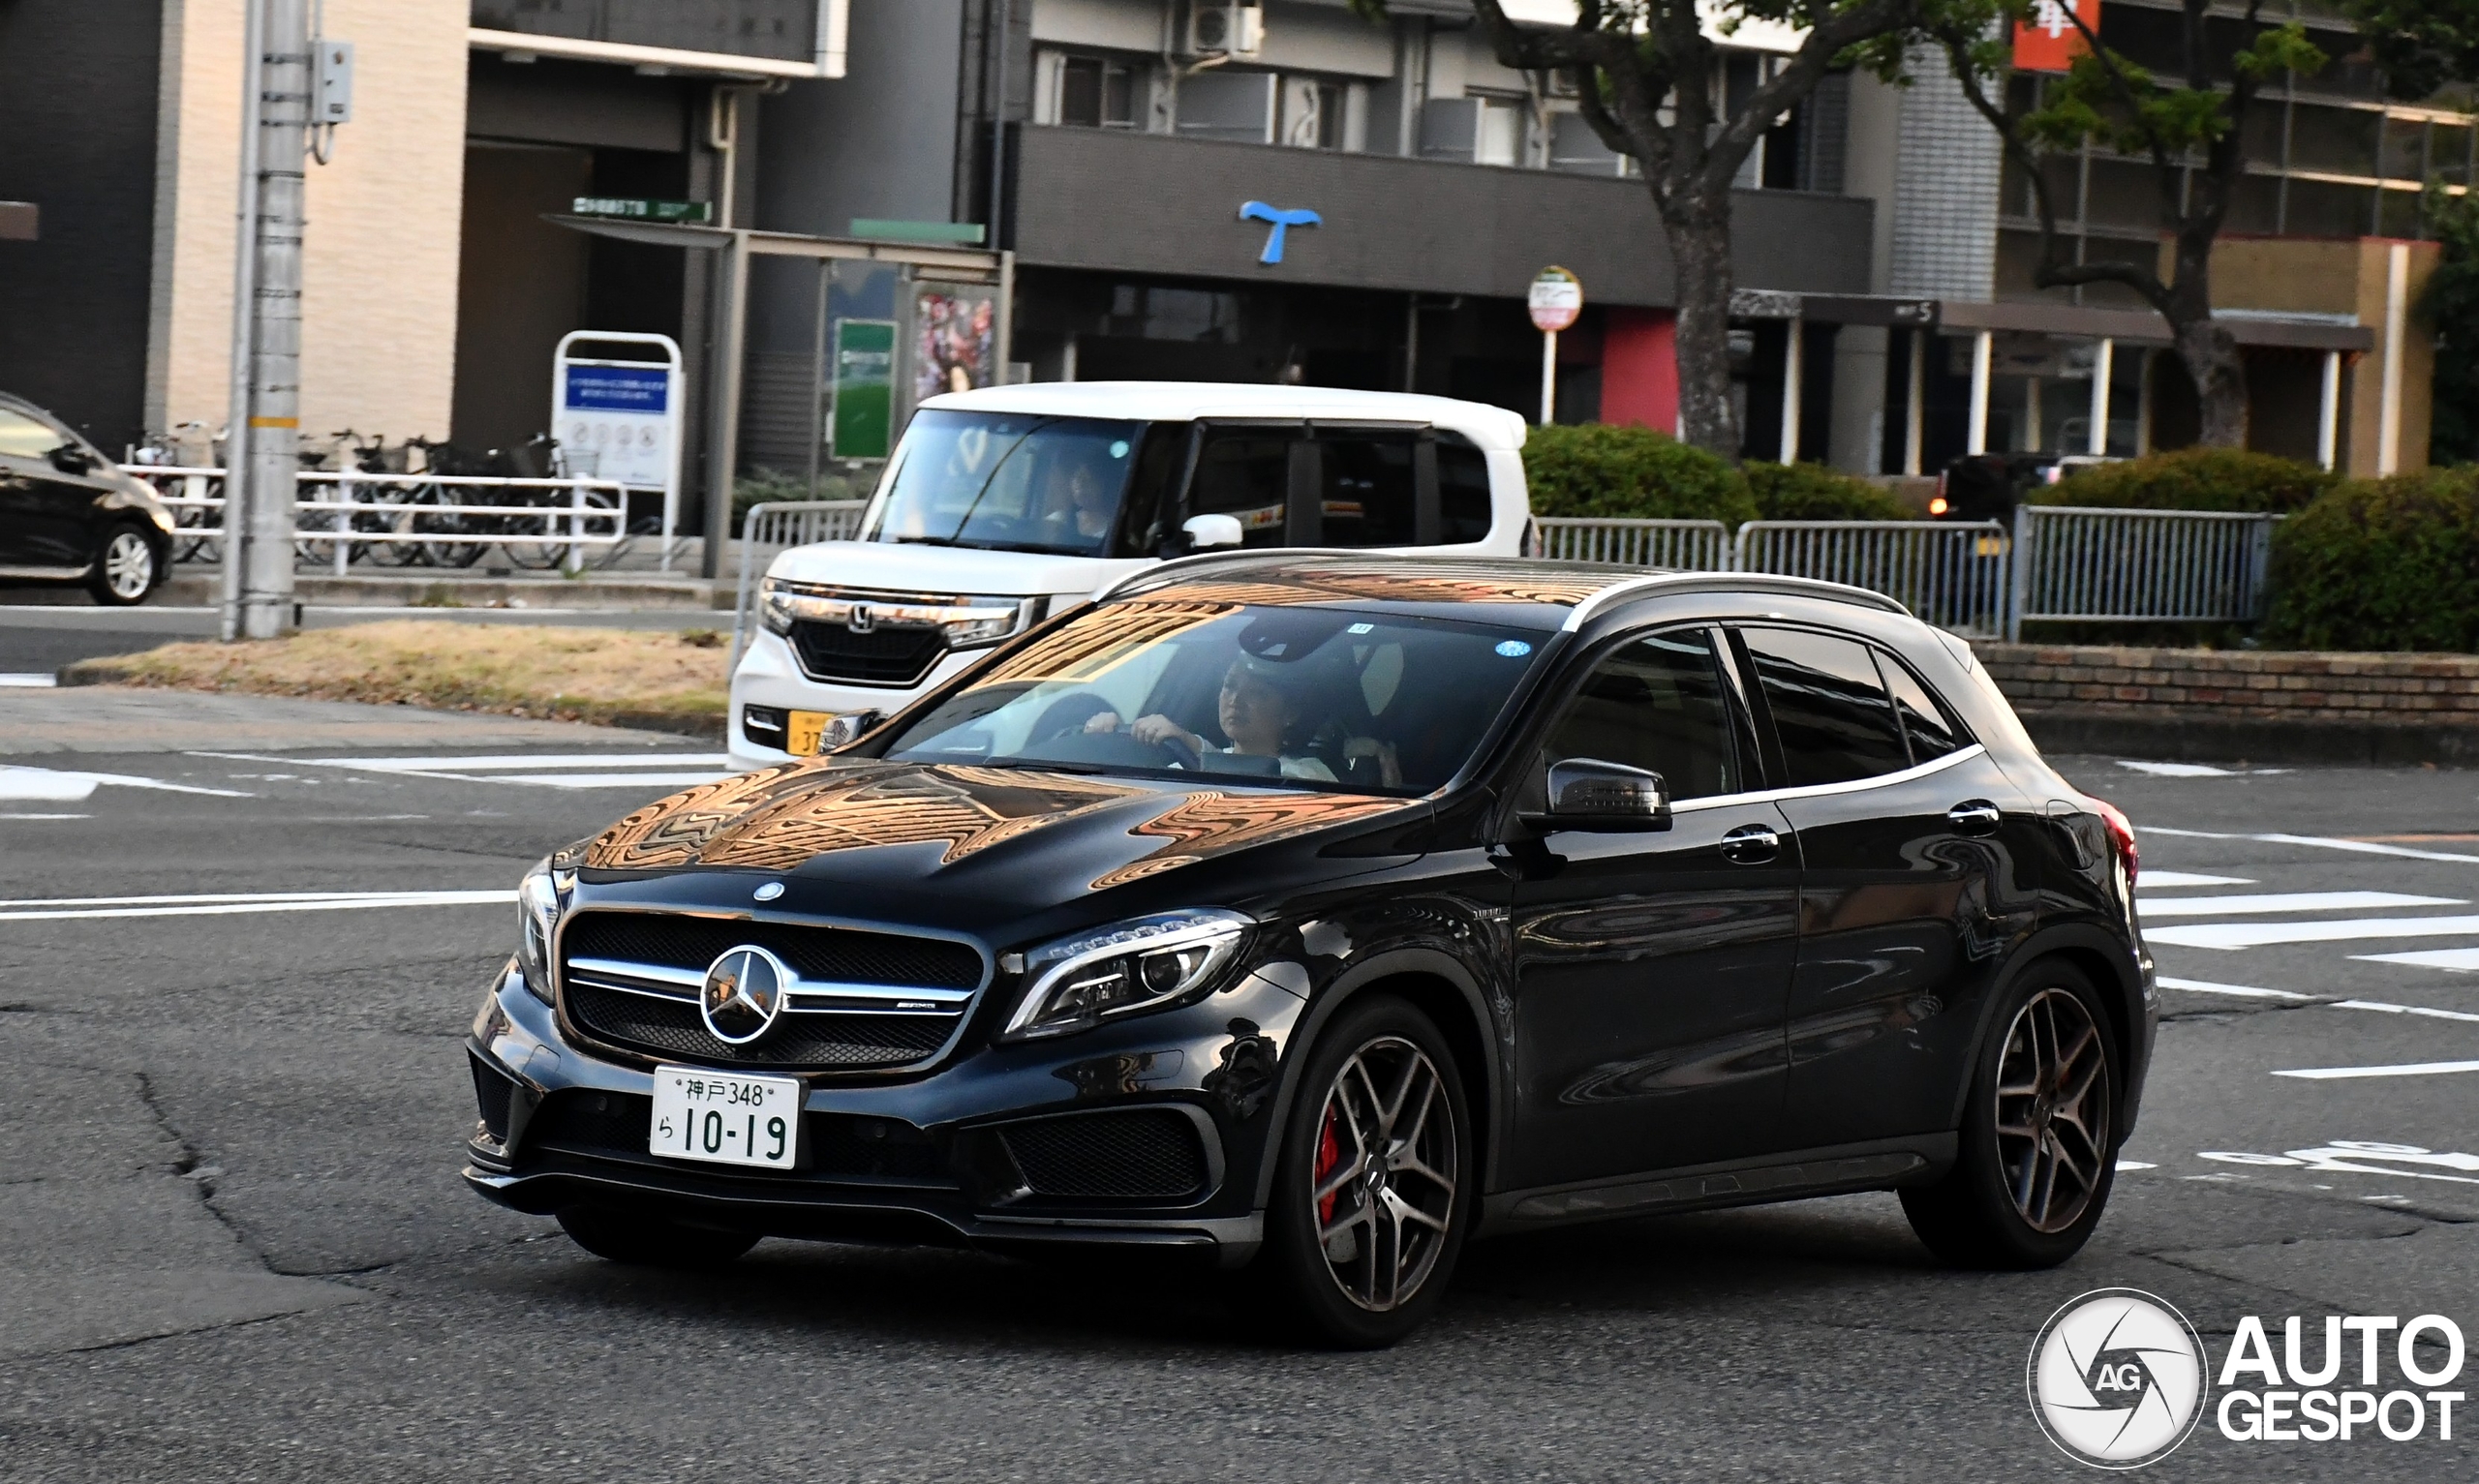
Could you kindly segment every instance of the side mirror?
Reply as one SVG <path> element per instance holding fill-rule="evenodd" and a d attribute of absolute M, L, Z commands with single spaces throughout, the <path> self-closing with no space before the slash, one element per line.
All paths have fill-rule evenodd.
<path fill-rule="evenodd" d="M 1547 777 L 1548 812 L 1523 815 L 1523 823 L 1536 830 L 1614 833 L 1668 830 L 1671 820 L 1669 794 L 1664 777 L 1659 772 L 1595 759 L 1574 758 L 1551 765 Z"/>
<path fill-rule="evenodd" d="M 832 751 L 854 742 L 885 720 L 885 713 L 874 710 L 856 712 L 842 713 L 829 718 L 821 728 L 819 749 L 821 753 Z"/>
<path fill-rule="evenodd" d="M 83 449 L 73 443 L 62 443 L 49 451 L 48 459 L 54 468 L 65 473 L 83 475 L 95 469 L 95 462 Z"/>
<path fill-rule="evenodd" d="M 1237 518 L 1226 514 L 1205 514 L 1191 517 L 1182 523 L 1181 530 L 1188 539 L 1189 551 L 1193 553 L 1218 548 L 1240 548 L 1244 542 L 1244 530 Z"/>

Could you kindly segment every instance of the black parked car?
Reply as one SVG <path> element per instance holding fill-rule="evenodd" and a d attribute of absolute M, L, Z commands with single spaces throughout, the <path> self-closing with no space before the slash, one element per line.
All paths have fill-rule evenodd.
<path fill-rule="evenodd" d="M 1930 1247 L 1962 1264 L 2045 1266 L 2075 1253 L 2099 1220 L 2155 1039 L 2155 993 L 2131 901 L 2136 851 L 2125 817 L 2050 771 L 1966 646 L 1870 592 L 1782 577 L 1641 574 L 1573 564 L 1271 552 L 1173 561 L 1036 630 L 834 754 L 684 791 L 547 860 L 522 883 L 523 946 L 481 1007 L 470 1051 L 481 1109 L 466 1178 L 492 1200 L 558 1218 L 584 1248 L 622 1262 L 727 1261 L 763 1235 L 889 1238 L 1033 1253 L 1072 1246 L 1186 1251 L 1255 1278 L 1310 1332 L 1348 1346 L 1390 1343 L 1436 1306 L 1464 1239 L 1577 1221 L 1892 1188 Z"/>
<path fill-rule="evenodd" d="M 117 606 L 139 603 L 159 585 L 168 566 L 173 517 L 141 481 L 124 473 L 90 443 L 48 413 L 20 399 L 0 395 L 0 581 L 83 582 L 99 602 Z"/>

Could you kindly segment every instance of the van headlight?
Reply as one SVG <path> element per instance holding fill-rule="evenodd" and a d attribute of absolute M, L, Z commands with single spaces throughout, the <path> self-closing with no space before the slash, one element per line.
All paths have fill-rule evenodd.
<path fill-rule="evenodd" d="M 1199 908 L 1148 915 L 1056 940 L 1023 954 L 1023 970 L 1031 983 L 997 1039 L 1011 1041 L 1065 1034 L 1092 1027 L 1105 1019 L 1170 1006 L 1207 985 L 1234 955 L 1253 920 L 1234 911 Z"/>
<path fill-rule="evenodd" d="M 576 871 L 554 867 L 548 856 L 525 875 L 518 890 L 522 934 L 518 957 L 528 990 L 546 1005 L 552 1002 L 551 958 L 558 924 L 572 897 Z"/>

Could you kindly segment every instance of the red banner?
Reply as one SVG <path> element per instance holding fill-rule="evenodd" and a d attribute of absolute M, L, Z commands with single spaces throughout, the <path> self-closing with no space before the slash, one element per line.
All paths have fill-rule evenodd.
<path fill-rule="evenodd" d="M 2096 35 L 2100 20 L 2100 0 L 2035 0 L 2030 17 L 2014 29 L 2013 66 L 2020 71 L 2062 73 L 2068 71 L 2074 58 L 2090 50 L 2083 32 L 2074 25 L 2075 18 Z"/>

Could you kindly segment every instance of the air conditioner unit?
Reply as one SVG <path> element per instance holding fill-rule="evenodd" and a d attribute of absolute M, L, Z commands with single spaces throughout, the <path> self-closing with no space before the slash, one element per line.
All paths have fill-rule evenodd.
<path fill-rule="evenodd" d="M 1261 51 L 1264 38 L 1264 13 L 1261 5 L 1238 0 L 1192 0 L 1189 10 L 1188 49 L 1192 55 L 1253 58 Z"/>

